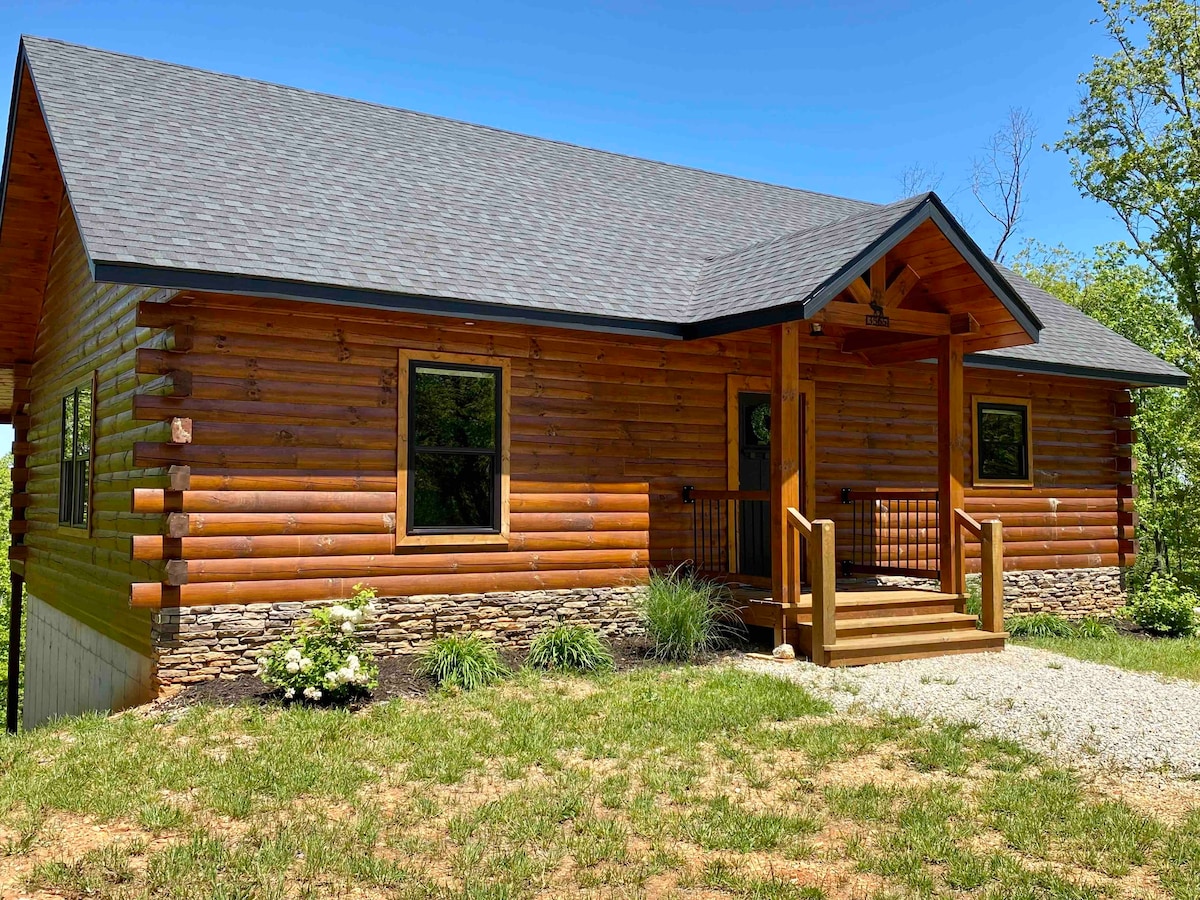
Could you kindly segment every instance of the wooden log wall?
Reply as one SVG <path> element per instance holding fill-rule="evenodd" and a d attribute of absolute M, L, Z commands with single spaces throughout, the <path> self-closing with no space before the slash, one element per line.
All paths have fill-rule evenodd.
<path fill-rule="evenodd" d="M 135 325 L 135 309 L 140 300 L 166 299 L 168 292 L 93 283 L 71 209 L 64 196 L 59 204 L 57 234 L 48 272 L 34 359 L 28 371 L 28 413 L 14 416 L 18 478 L 16 527 L 25 531 L 21 553 L 29 593 L 140 653 L 150 653 L 149 613 L 129 608 L 130 585 L 161 577 L 162 564 L 131 559 L 131 535 L 160 532 L 162 517 L 130 512 L 132 489 L 166 484 L 163 471 L 134 466 L 134 443 L 137 438 L 163 440 L 169 429 L 159 422 L 149 426 L 132 418 L 132 405 L 144 378 L 134 372 L 137 347 L 157 334 Z M 61 398 L 81 384 L 94 384 L 90 528 L 71 528 L 58 525 Z"/>
<path fill-rule="evenodd" d="M 681 487 L 723 488 L 726 480 L 726 376 L 732 374 L 768 375 L 770 355 L 766 330 L 689 343 L 493 324 L 229 296 L 183 295 L 166 304 L 140 303 L 135 319 L 158 333 L 136 350 L 132 377 L 147 379 L 125 411 L 135 471 L 175 471 L 172 485 L 134 493 L 129 510 L 160 517 L 161 528 L 132 542 L 134 560 L 161 563 L 163 577 L 134 587 L 133 603 L 144 606 L 327 598 L 344 595 L 360 580 L 397 595 L 610 585 L 643 578 L 648 566 L 677 564 L 692 555 L 691 508 L 681 502 Z M 509 357 L 512 365 L 512 457 L 511 540 L 508 550 L 395 553 L 397 352 L 400 348 Z M 1118 385 L 969 369 L 965 395 L 1033 397 L 1035 488 L 1024 490 L 968 489 L 967 511 L 1004 519 L 1009 567 L 1042 568 L 1118 564 L 1128 529 L 1119 523 L 1119 405 L 1127 397 Z M 818 515 L 835 518 L 842 533 L 850 526 L 838 494 L 843 487 L 934 487 L 937 472 L 934 366 L 918 363 L 873 368 L 837 351 L 827 339 L 801 337 L 800 377 L 817 382 Z M 186 438 L 169 441 L 153 429 L 186 421 Z"/>

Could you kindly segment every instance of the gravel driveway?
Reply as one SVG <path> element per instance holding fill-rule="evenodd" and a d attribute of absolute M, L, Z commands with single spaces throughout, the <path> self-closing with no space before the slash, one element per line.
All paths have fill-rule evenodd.
<path fill-rule="evenodd" d="M 1133 672 L 1025 647 L 1009 646 L 1004 652 L 960 655 L 840 669 L 820 668 L 806 662 L 783 663 L 759 659 L 745 659 L 743 667 L 801 683 L 842 710 L 867 709 L 936 721 L 976 723 L 986 734 L 1014 739 L 1035 750 L 1084 766 L 1102 768 L 1117 766 L 1138 771 L 1169 770 L 1181 775 L 1200 775 L 1200 684 Z"/>

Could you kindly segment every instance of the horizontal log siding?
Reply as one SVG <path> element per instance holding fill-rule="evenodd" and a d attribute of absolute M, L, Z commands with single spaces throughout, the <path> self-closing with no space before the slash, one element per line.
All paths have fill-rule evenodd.
<path fill-rule="evenodd" d="M 727 374 L 769 375 L 769 347 L 766 331 L 686 343 L 444 319 L 236 297 L 181 297 L 154 313 L 164 324 L 191 325 L 195 347 L 181 357 L 143 349 L 136 368 L 147 378 L 180 366 L 191 375 L 191 396 L 140 396 L 134 412 L 142 424 L 178 415 L 192 419 L 192 443 L 138 442 L 134 453 L 137 466 L 189 465 L 192 491 L 144 501 L 168 509 L 161 543 L 144 542 L 140 554 L 185 561 L 175 567 L 182 604 L 330 597 L 343 593 L 361 578 L 392 594 L 586 586 L 641 579 L 648 565 L 675 565 L 691 556 L 691 508 L 680 502 L 681 487 L 722 488 L 726 485 L 725 420 Z M 395 479 L 397 348 L 509 357 L 512 367 L 512 536 L 509 550 L 394 554 L 394 504 Z M 997 512 L 1013 527 L 1011 565 L 1027 568 L 1114 564 L 1116 557 L 1116 482 L 1113 401 L 1124 394 L 1114 386 L 973 370 L 967 375 L 967 392 L 1034 397 L 1036 489 L 1024 491 L 967 491 L 970 511 Z M 845 522 L 837 493 L 846 486 L 932 486 L 936 478 L 936 408 L 932 365 L 868 368 L 821 341 L 804 337 L 801 377 L 817 381 L 819 514 Z"/>
<path fill-rule="evenodd" d="M 130 513 L 131 489 L 160 484 L 161 473 L 133 467 L 133 446 L 137 435 L 162 437 L 165 427 L 133 421 L 131 410 L 138 379 L 133 372 L 136 346 L 152 337 L 151 331 L 135 327 L 134 311 L 139 300 L 167 299 L 167 292 L 93 283 L 69 203 L 60 203 L 57 238 L 49 270 L 31 378 L 26 547 L 29 553 L 26 569 L 28 592 L 95 630 L 145 655 L 150 653 L 150 621 L 147 611 L 129 609 L 130 584 L 160 577 L 162 566 L 130 559 L 130 536 L 161 531 L 162 517 Z M 61 399 L 78 384 L 89 383 L 96 372 L 97 390 L 93 405 L 95 462 L 92 480 L 91 531 L 58 526 Z"/>
<path fill-rule="evenodd" d="M 1132 499 L 1119 499 L 1119 485 L 1131 483 L 1128 474 L 1122 474 L 1120 460 L 1129 456 L 1128 444 L 1119 444 L 1119 407 L 1129 396 L 1121 385 L 1088 380 L 1028 375 L 967 367 L 964 382 L 966 510 L 973 515 L 1005 522 L 1005 568 L 1033 570 L 1127 565 L 1132 563 L 1132 524 L 1118 528 L 1118 509 L 1132 510 Z M 875 368 L 847 367 L 834 376 L 827 365 L 801 368 L 818 381 L 817 479 L 819 515 L 832 517 L 843 535 L 852 527 L 850 507 L 840 503 L 841 488 L 869 489 L 875 487 L 936 488 L 937 456 L 935 365 L 916 363 L 902 366 Z M 974 428 L 970 413 L 971 396 L 1030 398 L 1032 402 L 1034 487 L 1028 488 L 973 487 L 971 450 Z M 978 544 L 968 543 L 968 571 L 978 571 Z M 848 553 L 848 536 L 841 548 Z"/>

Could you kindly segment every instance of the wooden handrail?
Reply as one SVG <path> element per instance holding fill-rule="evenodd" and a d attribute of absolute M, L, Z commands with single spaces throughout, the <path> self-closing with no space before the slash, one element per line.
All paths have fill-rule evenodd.
<path fill-rule="evenodd" d="M 799 567 L 799 539 L 805 537 L 808 545 L 809 578 L 812 589 L 812 661 L 819 665 L 828 665 L 829 653 L 836 641 L 836 556 L 834 523 L 829 519 L 807 520 L 795 507 L 788 507 L 786 513 L 787 532 L 786 549 L 786 572 L 788 597 L 793 604 L 800 595 L 801 583 Z"/>
<path fill-rule="evenodd" d="M 1001 521 L 993 519 L 978 521 L 961 509 L 956 507 L 953 514 L 956 525 L 967 531 L 979 540 L 981 551 L 981 624 L 984 631 L 994 633 L 1004 632 L 1003 593 L 1003 526 Z"/>
<path fill-rule="evenodd" d="M 788 524 L 800 531 L 805 538 L 811 538 L 813 531 L 813 525 L 797 510 L 793 507 L 788 507 L 787 513 Z"/>
<path fill-rule="evenodd" d="M 980 523 L 960 508 L 956 508 L 954 512 L 956 523 L 965 529 L 977 539 L 982 539 L 982 527 Z"/>

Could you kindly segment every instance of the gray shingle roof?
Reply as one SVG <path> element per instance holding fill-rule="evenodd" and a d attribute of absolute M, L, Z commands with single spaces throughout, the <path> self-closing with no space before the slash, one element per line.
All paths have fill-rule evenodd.
<path fill-rule="evenodd" d="M 1001 273 L 1037 315 L 1044 325 L 1038 343 L 974 354 L 972 360 L 985 364 L 996 364 L 1018 369 L 1073 372 L 1078 374 L 1111 371 L 1128 373 L 1132 381 L 1181 385 L 1186 383 L 1186 376 L 1179 369 L 1112 331 L 1081 311 L 1061 301 L 1008 268 L 1000 265 Z"/>
<path fill-rule="evenodd" d="M 98 274 L 140 271 L 168 287 L 180 272 L 294 284 L 300 295 L 314 286 L 390 297 L 429 298 L 517 310 L 682 326 L 734 312 L 788 303 L 823 283 L 837 264 L 826 250 L 878 229 L 910 206 L 872 204 L 593 150 L 416 113 L 27 36 L 23 46 L 85 244 Z M 1040 345 L 1002 352 L 1011 359 L 1062 360 L 1137 374 L 1164 374 L 1158 360 L 1068 309 L 1040 292 L 1028 301 L 1047 326 Z M 1110 336 L 1079 348 L 1074 335 L 1051 335 L 1058 321 L 1079 332 L 1098 328 Z"/>
<path fill-rule="evenodd" d="M 706 317 L 716 317 L 803 301 L 840 271 L 853 255 L 904 217 L 925 199 L 925 194 L 886 206 L 875 206 L 859 211 L 837 222 L 805 229 L 739 249 L 709 261 L 697 285 L 695 296 Z"/>

